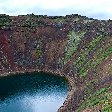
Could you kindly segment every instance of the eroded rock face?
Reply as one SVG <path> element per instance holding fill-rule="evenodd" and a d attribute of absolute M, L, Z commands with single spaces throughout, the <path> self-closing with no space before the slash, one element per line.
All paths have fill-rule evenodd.
<path fill-rule="evenodd" d="M 112 93 L 111 95 L 112 87 L 112 29 L 112 20 L 96 20 L 85 17 L 78 15 L 71 15 L 63 17 L 56 17 L 38 16 L 31 14 L 32 15 L 20 16 L 15 16 L 15 17 L 4 15 L 0 15 L 0 76 L 7 74 L 11 72 L 28 72 L 40 70 L 45 71 L 56 73 L 63 74 L 67 77 L 71 77 L 72 85 L 73 90 L 70 98 L 65 102 L 63 107 L 58 111 L 63 112 L 67 112 L 84 111 L 92 106 L 97 107 L 100 105 L 102 111 L 112 109 L 111 105 Z M 104 101 L 109 102 L 107 106 Z M 102 95 L 106 95 L 103 100 Z"/>

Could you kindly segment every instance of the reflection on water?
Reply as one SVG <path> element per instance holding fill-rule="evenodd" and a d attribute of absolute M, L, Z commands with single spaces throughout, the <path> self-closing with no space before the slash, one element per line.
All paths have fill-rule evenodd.
<path fill-rule="evenodd" d="M 67 97 L 68 85 L 67 81 L 62 77 L 46 74 L 42 72 L 38 73 L 33 73 L 21 75 L 20 74 L 16 76 L 9 76 L 0 78 L 0 112 L 56 112 L 61 105 L 63 105 L 63 103 L 66 97 Z"/>

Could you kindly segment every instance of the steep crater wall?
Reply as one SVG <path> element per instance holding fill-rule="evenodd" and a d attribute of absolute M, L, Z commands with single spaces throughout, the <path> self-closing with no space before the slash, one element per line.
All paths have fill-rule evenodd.
<path fill-rule="evenodd" d="M 63 17 L 51 17 L 35 15 L 31 14 L 32 15 L 20 16 L 16 16 L 0 15 L 0 76 L 11 74 L 9 73 L 40 71 L 48 72 L 56 74 L 60 74 L 66 77 L 70 82 L 72 88 L 68 97 L 64 104 L 58 111 L 63 112 L 80 112 L 88 110 L 88 109 L 94 112 L 98 110 L 106 111 L 107 110 L 112 109 L 111 105 L 112 93 L 111 95 L 112 87 L 112 20 L 96 20 L 78 15 L 70 15 Z M 108 105 L 105 104 L 106 100 L 108 103 Z M 105 97 L 104 99 L 102 98 L 103 94 Z"/>

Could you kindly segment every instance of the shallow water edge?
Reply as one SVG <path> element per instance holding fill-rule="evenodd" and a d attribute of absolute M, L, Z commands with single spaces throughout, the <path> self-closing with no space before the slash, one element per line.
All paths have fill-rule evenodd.
<path fill-rule="evenodd" d="M 57 111 L 58 112 L 64 112 L 63 109 L 64 111 L 65 107 L 66 109 L 69 104 L 69 102 L 70 102 L 73 95 L 74 91 L 76 91 L 75 85 L 74 82 L 74 78 L 65 74 L 62 72 L 58 71 L 54 71 L 47 69 L 39 70 L 41 69 L 24 69 L 26 70 L 21 70 L 17 71 L 19 70 L 8 72 L 7 72 L 0 74 L 0 77 L 7 76 L 18 75 L 22 74 L 20 75 L 27 73 L 25 74 L 35 72 L 40 72 L 49 73 L 51 75 L 55 75 L 63 77 L 68 81 L 69 90 L 67 94 L 67 98 L 65 100 L 63 104 Z"/>

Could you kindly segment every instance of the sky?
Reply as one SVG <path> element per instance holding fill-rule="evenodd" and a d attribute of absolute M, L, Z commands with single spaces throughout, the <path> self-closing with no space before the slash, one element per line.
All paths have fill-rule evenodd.
<path fill-rule="evenodd" d="M 23 15 L 32 14 L 32 13 L 36 15 L 40 15 L 57 16 L 63 16 L 73 14 L 78 14 L 84 16 L 86 16 L 90 18 L 106 20 L 111 19 L 112 21 L 112 0 L 0 0 L 0 14 L 7 14 L 11 16 L 15 15 L 15 16 L 19 15 Z"/>

